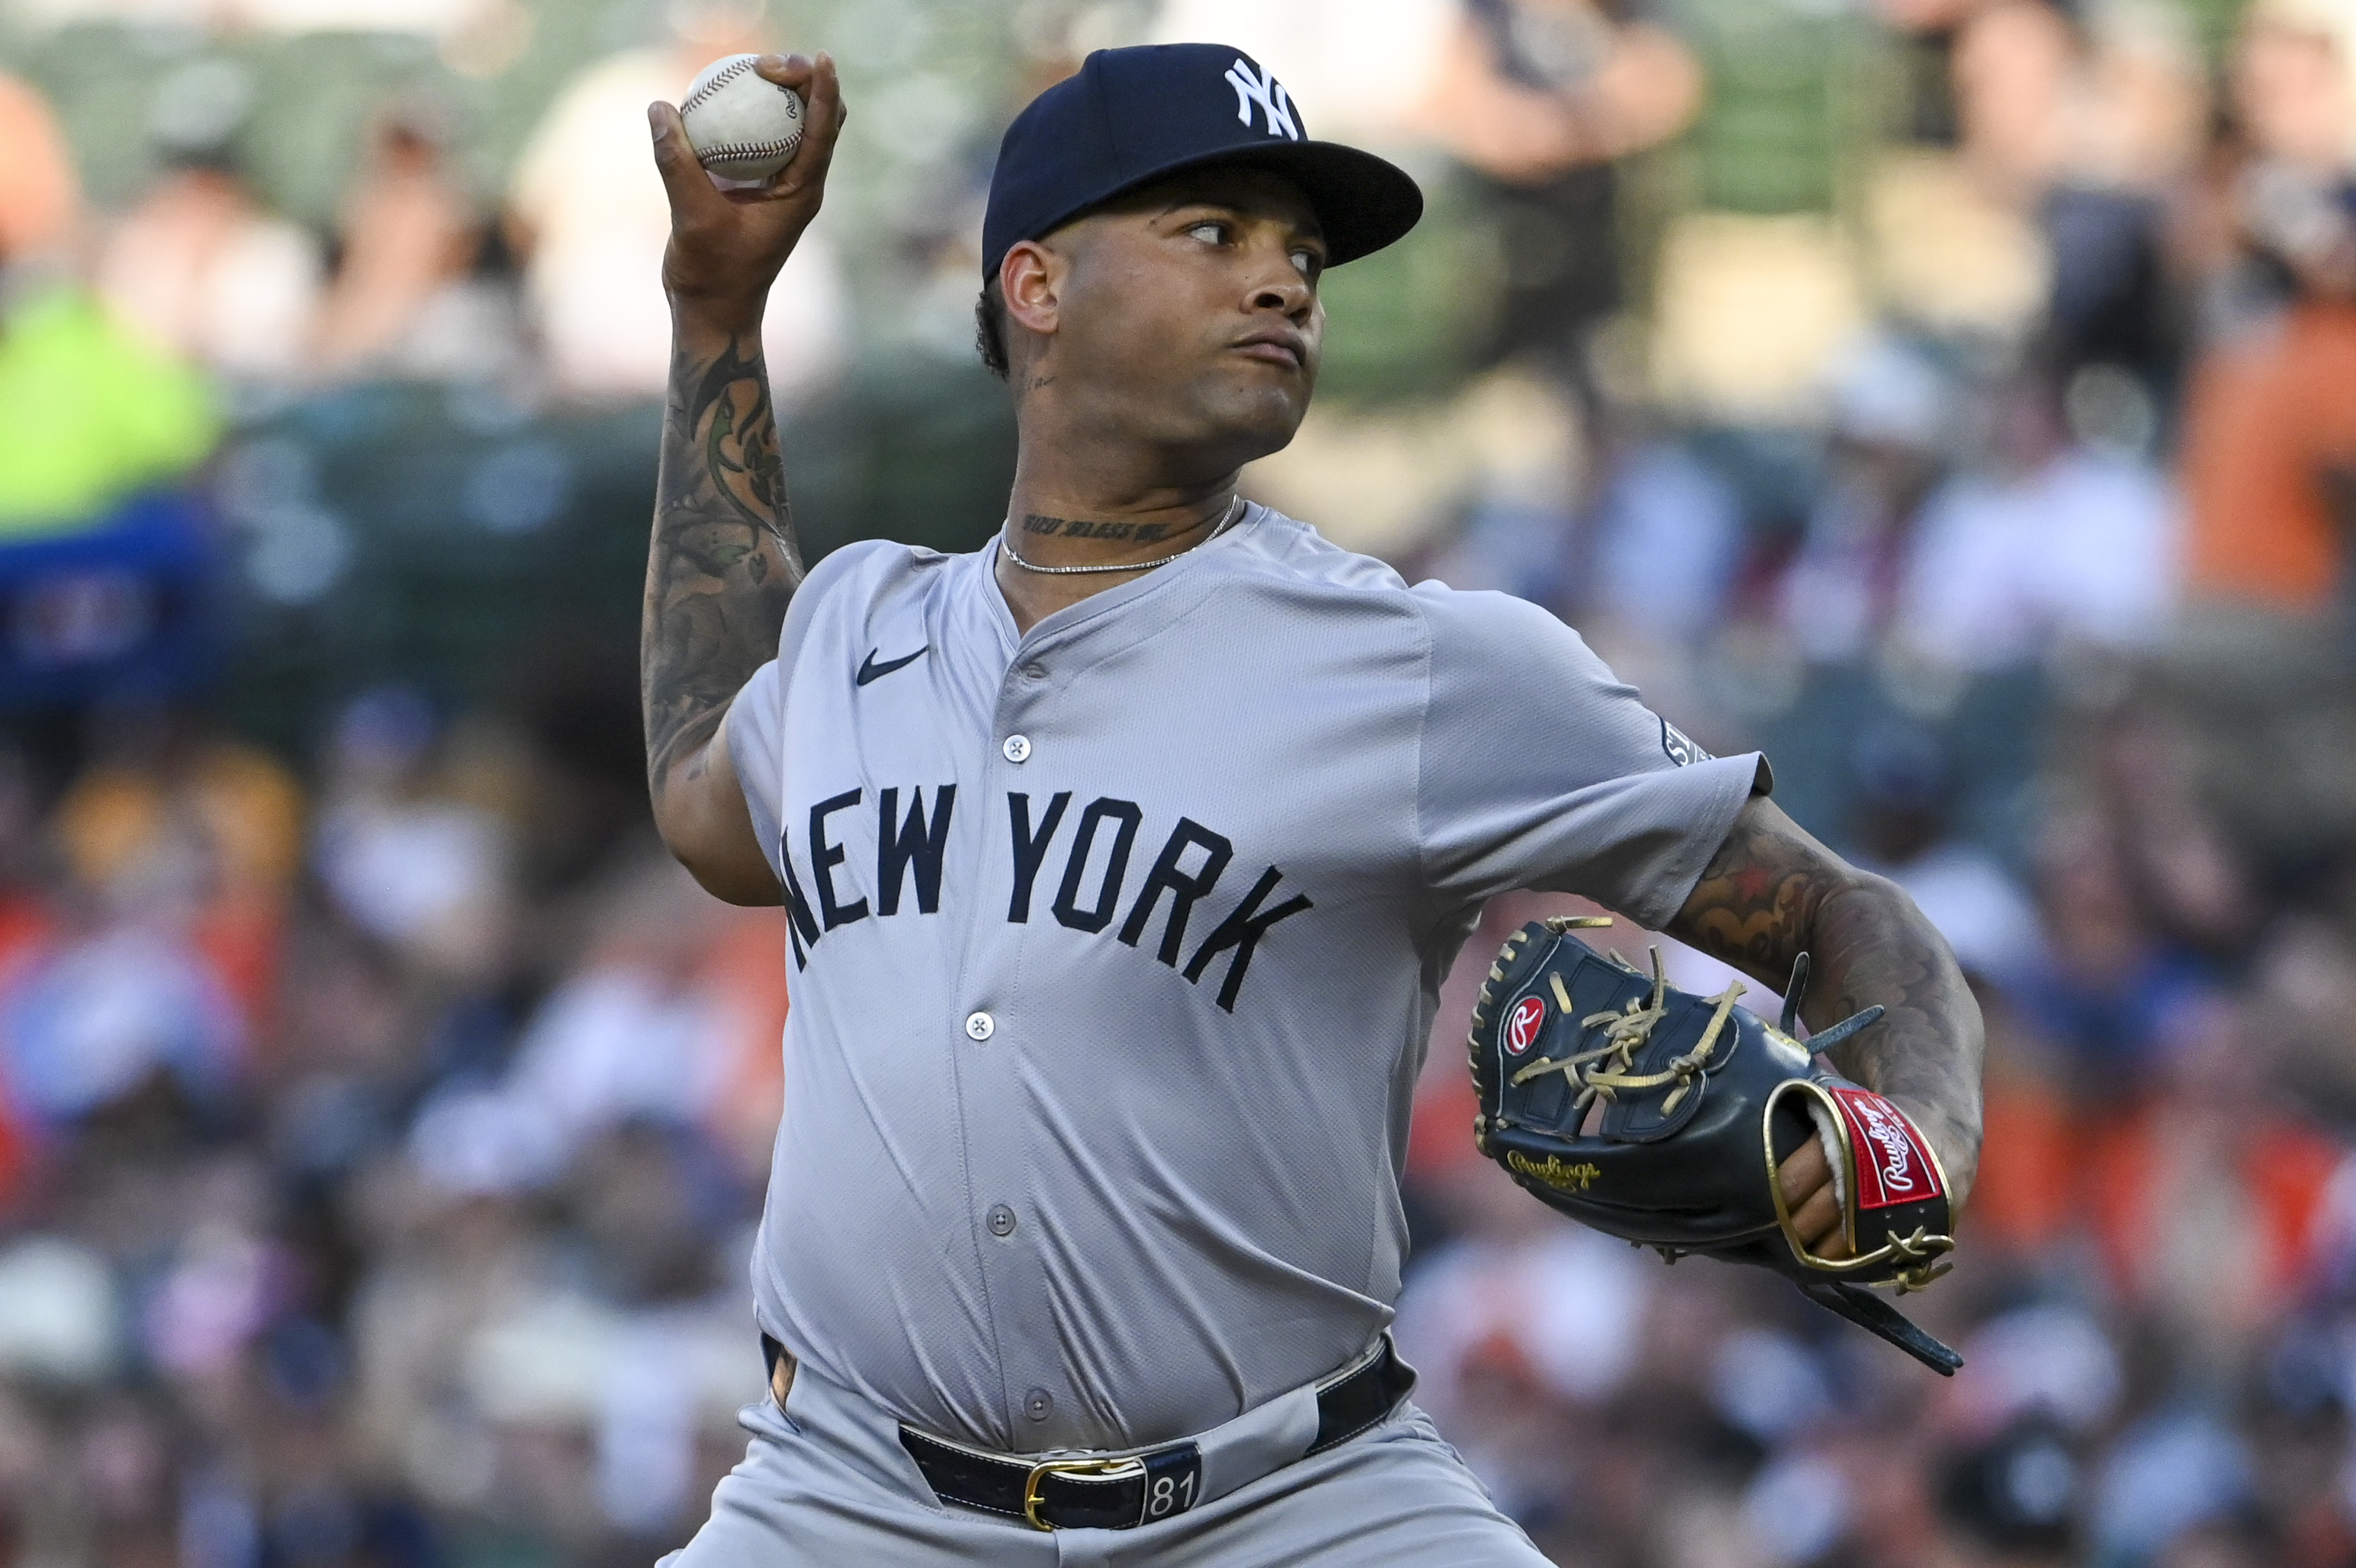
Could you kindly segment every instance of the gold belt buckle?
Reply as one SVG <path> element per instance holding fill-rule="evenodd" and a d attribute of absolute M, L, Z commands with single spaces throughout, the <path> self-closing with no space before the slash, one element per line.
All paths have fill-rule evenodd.
<path fill-rule="evenodd" d="M 1141 1458 L 1130 1456 L 1111 1459 L 1070 1459 L 1044 1461 L 1032 1467 L 1026 1479 L 1023 1501 L 1023 1520 L 1037 1530 L 1051 1531 L 1058 1528 L 1039 1517 L 1038 1509 L 1043 1500 L 1040 1490 L 1041 1481 L 1049 1475 L 1089 1476 L 1109 1480 L 1144 1476 L 1146 1467 Z"/>

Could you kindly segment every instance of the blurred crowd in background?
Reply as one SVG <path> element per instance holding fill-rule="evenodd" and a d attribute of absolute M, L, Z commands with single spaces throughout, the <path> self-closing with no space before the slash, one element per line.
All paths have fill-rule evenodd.
<path fill-rule="evenodd" d="M 641 109 L 738 48 L 833 48 L 856 106 L 823 216 L 779 281 L 767 328 L 797 513 L 812 553 L 873 534 L 970 549 L 997 524 L 1012 465 L 1010 411 L 971 350 L 980 210 L 999 127 L 1093 46 L 1205 38 L 1247 47 L 1282 77 L 1315 133 L 1380 148 L 1424 181 L 1431 214 L 1406 243 L 1333 274 L 1322 399 L 1294 446 L 1247 473 L 1249 491 L 1419 576 L 1549 605 L 1708 748 L 1766 747 L 1787 810 L 1842 852 L 1901 881 L 1952 940 L 1989 1019 L 1987 1149 L 1956 1273 L 1916 1303 L 1970 1364 L 1947 1384 L 1752 1272 L 1659 1262 L 1556 1220 L 1472 1155 L 1460 1039 L 1494 941 L 1562 900 L 1501 899 L 1447 989 L 1410 1148 L 1415 1253 L 1398 1331 L 1429 1406 L 1499 1499 L 1565 1568 L 2338 1568 L 2356 1548 L 2356 0 L 5 0 L 0 44 L 0 1552 L 26 1568 L 519 1568 L 646 1563 L 693 1530 L 761 1380 L 743 1271 L 780 1094 L 781 923 L 713 904 L 668 865 L 646 821 L 631 660 L 668 328 L 655 272 L 667 222 Z M 1707 992 L 1723 972 L 1673 949 L 1672 973 Z"/>

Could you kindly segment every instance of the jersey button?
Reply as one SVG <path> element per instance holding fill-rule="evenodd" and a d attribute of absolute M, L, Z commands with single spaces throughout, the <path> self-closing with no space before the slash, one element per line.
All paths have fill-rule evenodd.
<path fill-rule="evenodd" d="M 1034 682 L 1044 680 L 1047 676 L 1047 669 L 1043 663 L 1033 661 L 1023 666 L 1021 672 L 1024 679 Z"/>
<path fill-rule="evenodd" d="M 1027 1417 L 1034 1423 L 1044 1422 L 1053 1413 L 1054 1402 L 1052 1395 L 1045 1389 L 1034 1388 L 1028 1391 L 1024 1397 L 1023 1409 Z"/>
<path fill-rule="evenodd" d="M 978 1042 L 989 1040 L 994 1032 L 994 1020 L 990 1013 L 982 1011 L 976 1011 L 968 1016 L 964 1024 L 965 1031 L 970 1038 Z"/>
<path fill-rule="evenodd" d="M 1017 1221 L 1013 1209 L 1001 1203 L 989 1209 L 986 1216 L 987 1227 L 992 1235 L 1002 1239 L 1012 1234 L 1016 1228 Z"/>
<path fill-rule="evenodd" d="M 1033 750 L 1032 743 L 1027 736 L 1018 734 L 1008 736 L 1002 744 L 1002 755 L 1012 763 L 1020 764 L 1027 760 Z"/>

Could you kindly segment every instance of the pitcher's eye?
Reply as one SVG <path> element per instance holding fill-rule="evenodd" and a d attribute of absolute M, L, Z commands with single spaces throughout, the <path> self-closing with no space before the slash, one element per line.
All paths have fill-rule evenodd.
<path fill-rule="evenodd" d="M 1185 231 L 1189 235 L 1212 244 L 1224 243 L 1228 236 L 1228 225 L 1223 221 L 1215 220 L 1205 220 L 1189 226 Z"/>
<path fill-rule="evenodd" d="M 1321 269 L 1320 259 L 1316 252 L 1306 249 L 1295 249 L 1290 258 L 1296 267 L 1304 276 L 1313 281 Z"/>

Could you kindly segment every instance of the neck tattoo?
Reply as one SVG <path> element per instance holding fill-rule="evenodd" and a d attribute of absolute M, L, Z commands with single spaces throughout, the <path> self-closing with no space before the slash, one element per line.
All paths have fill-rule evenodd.
<path fill-rule="evenodd" d="M 1023 523 L 1023 532 L 1043 537 L 1055 536 L 1129 541 L 1141 543 L 1154 542 L 1174 535 L 1171 525 L 1161 523 L 1137 523 L 1063 519 L 1027 513 Z M 1192 532 L 1206 524 L 1199 522 L 1176 533 Z"/>
<path fill-rule="evenodd" d="M 1002 529 L 1000 546 L 1006 560 L 1021 569 L 1041 575 L 1082 575 L 1147 571 L 1168 564 L 1223 533 L 1242 513 L 1246 502 L 1237 495 L 1211 532 L 1196 544 L 1157 559 L 1141 562 L 1073 565 L 1044 565 L 1029 562 L 1014 550 L 1010 538 Z M 1167 525 L 1067 520 L 1030 514 L 1023 519 L 1023 531 L 1040 535 L 1151 542 L 1171 536 Z M 1185 533 L 1204 526 L 1200 522 Z"/>

